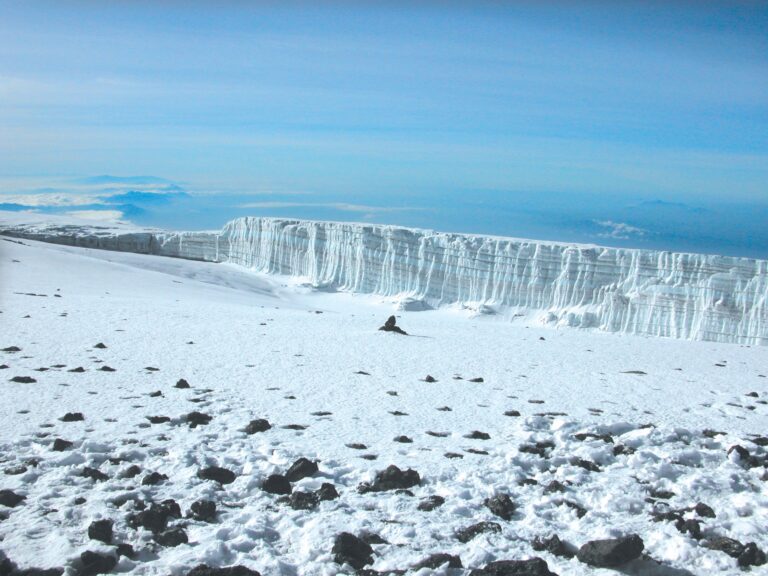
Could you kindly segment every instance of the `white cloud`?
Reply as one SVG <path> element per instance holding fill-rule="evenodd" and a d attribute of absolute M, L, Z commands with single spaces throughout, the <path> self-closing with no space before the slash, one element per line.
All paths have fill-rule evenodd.
<path fill-rule="evenodd" d="M 595 221 L 596 224 L 606 229 L 605 231 L 597 234 L 600 237 L 618 239 L 628 239 L 633 236 L 644 236 L 647 230 L 624 223 L 607 220 L 605 221 Z"/>
<path fill-rule="evenodd" d="M 118 221 L 122 218 L 123 214 L 121 211 L 113 210 L 80 210 L 78 211 L 70 211 L 66 212 L 66 215 L 85 220 L 89 220 L 107 222 L 113 222 Z"/>
<path fill-rule="evenodd" d="M 407 207 L 385 207 L 346 203 L 316 203 L 284 202 L 276 201 L 274 202 L 260 202 L 248 203 L 239 205 L 240 208 L 253 208 L 272 209 L 302 207 L 310 207 L 329 208 L 342 211 L 360 213 L 364 213 L 370 215 L 376 213 L 420 210 L 419 208 Z"/>

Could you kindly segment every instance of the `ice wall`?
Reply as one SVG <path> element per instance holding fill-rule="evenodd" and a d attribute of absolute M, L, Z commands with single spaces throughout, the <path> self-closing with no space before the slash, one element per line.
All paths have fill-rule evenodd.
<path fill-rule="evenodd" d="M 242 217 L 230 222 L 219 232 L 164 232 L 63 235 L 43 230 L 5 230 L 11 234 L 70 244 L 221 262 L 230 262 L 265 272 L 304 277 L 312 283 L 356 292 L 415 298 L 435 307 L 450 304 L 471 304 L 513 313 L 540 312 L 545 322 L 610 331 L 746 344 L 768 344 L 768 261 L 719 256 L 570 245 L 504 238 L 440 233 L 391 226 Z"/>

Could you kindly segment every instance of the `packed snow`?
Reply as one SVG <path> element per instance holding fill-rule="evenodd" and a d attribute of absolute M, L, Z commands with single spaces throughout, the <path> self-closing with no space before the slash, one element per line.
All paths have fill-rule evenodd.
<path fill-rule="evenodd" d="M 0 231 L 18 236 L 66 244 L 154 254 L 241 265 L 259 271 L 301 277 L 320 287 L 402 298 L 411 309 L 464 306 L 514 319 L 524 316 L 549 325 L 600 329 L 604 331 L 756 345 L 768 345 L 768 261 L 732 257 L 611 248 L 483 236 L 450 234 L 392 226 L 241 217 L 228 223 L 220 232 L 167 232 L 103 226 L 97 229 L 89 222 L 26 221 L 24 217 L 0 212 Z"/>
<path fill-rule="evenodd" d="M 66 568 L 68 575 L 93 573 L 86 550 L 117 560 L 114 573 L 186 575 L 194 566 L 245 566 L 264 575 L 330 575 L 355 573 L 354 563 L 382 573 L 404 570 L 425 574 L 496 573 L 491 562 L 540 558 L 559 575 L 616 574 L 614 569 L 594 567 L 571 555 L 590 540 L 639 536 L 644 547 L 616 569 L 628 575 L 768 574 L 760 559 L 768 547 L 767 429 L 768 417 L 768 351 L 767 347 L 657 338 L 544 326 L 525 316 L 513 321 L 466 306 L 430 309 L 394 296 L 324 291 L 318 274 L 287 276 L 259 273 L 239 266 L 0 238 L 0 360 L 3 390 L 0 427 L 0 529 L 0 549 L 17 568 Z M 349 544 L 342 532 L 362 539 L 360 556 L 339 551 Z M 377 329 L 394 313 L 406 336 Z M 404 472 L 390 487 L 380 473 L 392 464 Z"/>

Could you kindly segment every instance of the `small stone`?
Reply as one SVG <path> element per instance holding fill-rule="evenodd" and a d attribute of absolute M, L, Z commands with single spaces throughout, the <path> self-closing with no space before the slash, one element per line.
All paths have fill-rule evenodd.
<path fill-rule="evenodd" d="M 97 469 L 89 467 L 84 467 L 80 474 L 80 476 L 91 479 L 95 481 L 104 481 L 109 480 L 109 476 L 102 472 Z"/>
<path fill-rule="evenodd" d="M 398 436 L 393 439 L 395 442 L 404 443 L 412 443 L 413 441 L 410 437 L 403 435 L 399 435 L 401 436 Z"/>
<path fill-rule="evenodd" d="M 262 576 L 259 572 L 240 565 L 216 568 L 210 567 L 205 564 L 200 564 L 187 573 L 187 576 Z"/>
<path fill-rule="evenodd" d="M 85 551 L 80 556 L 82 566 L 81 569 L 76 571 L 77 576 L 94 576 L 97 574 L 105 574 L 111 572 L 117 562 L 116 557 L 110 554 L 103 554 L 90 551 Z"/>
<path fill-rule="evenodd" d="M 117 370 L 109 366 L 105 365 L 101 367 L 100 366 L 99 370 L 105 372 L 114 372 Z"/>
<path fill-rule="evenodd" d="M 146 418 L 150 423 L 155 425 L 158 424 L 166 423 L 171 421 L 171 418 L 166 416 L 147 416 Z"/>
<path fill-rule="evenodd" d="M 311 510 L 317 507 L 320 498 L 314 493 L 299 491 L 294 491 L 289 498 L 289 505 L 295 510 Z"/>
<path fill-rule="evenodd" d="M 146 476 L 142 480 L 142 485 L 156 485 L 168 480 L 168 476 L 157 472 L 152 472 Z"/>
<path fill-rule="evenodd" d="M 70 422 L 83 421 L 84 417 L 82 413 L 77 412 L 75 413 L 66 413 L 62 418 L 61 416 L 60 421 L 65 422 Z"/>
<path fill-rule="evenodd" d="M 728 555 L 734 558 L 737 558 L 744 552 L 745 548 L 741 543 L 734 539 L 726 537 L 717 537 L 710 540 L 704 544 L 709 549 L 723 552 Z"/>
<path fill-rule="evenodd" d="M 113 536 L 113 521 L 106 519 L 92 522 L 89 526 L 88 531 L 88 536 L 90 539 L 100 541 L 106 544 L 111 544 Z"/>
<path fill-rule="evenodd" d="M 546 551 L 556 556 L 567 558 L 571 559 L 575 555 L 557 535 L 552 535 L 551 537 L 544 539 L 537 537 L 533 540 L 532 547 L 535 551 Z"/>
<path fill-rule="evenodd" d="M 472 383 L 483 383 L 484 381 L 485 380 L 481 377 L 475 377 L 468 380 L 468 381 Z"/>
<path fill-rule="evenodd" d="M 12 353 L 20 352 L 22 349 L 16 346 L 11 346 L 6 348 L 2 349 L 3 352 Z"/>
<path fill-rule="evenodd" d="M 106 349 L 107 347 L 106 345 L 101 342 L 100 342 L 93 346 L 93 348 L 100 349 Z"/>
<path fill-rule="evenodd" d="M 491 562 L 482 569 L 474 570 L 470 571 L 470 576 L 558 576 L 550 571 L 547 562 L 540 558 L 535 557 L 527 560 L 507 560 Z"/>
<path fill-rule="evenodd" d="M 425 382 L 430 383 L 434 383 L 438 381 L 433 377 L 431 375 L 427 375 L 423 380 Z"/>
<path fill-rule="evenodd" d="M 495 522 L 489 522 L 480 522 L 460 530 L 456 532 L 456 538 L 463 543 L 467 543 L 477 536 L 484 533 L 498 533 L 502 530 L 500 525 Z"/>
<path fill-rule="evenodd" d="M 188 424 L 191 429 L 201 425 L 208 425 L 213 418 L 209 415 L 195 411 L 183 416 L 185 422 Z"/>
<path fill-rule="evenodd" d="M 286 495 L 290 495 L 292 491 L 291 484 L 285 476 L 277 474 L 273 474 L 266 478 L 262 485 L 262 489 L 267 492 L 273 494 Z"/>
<path fill-rule="evenodd" d="M 643 540 L 635 534 L 620 538 L 589 541 L 580 548 L 577 555 L 578 560 L 586 564 L 596 567 L 606 567 L 608 568 L 620 566 L 639 557 L 644 548 Z"/>
<path fill-rule="evenodd" d="M 68 370 L 68 372 L 73 373 L 84 373 L 85 371 L 85 369 L 81 366 L 79 367 L 78 367 Z"/>
<path fill-rule="evenodd" d="M 513 417 L 517 417 L 522 416 L 520 412 L 516 410 L 509 410 L 504 412 L 504 416 Z"/>
<path fill-rule="evenodd" d="M 187 380 L 183 378 L 178 380 L 174 387 L 178 389 L 189 389 L 190 385 L 187 381 Z"/>
<path fill-rule="evenodd" d="M 132 545 L 125 543 L 121 543 L 117 545 L 116 550 L 118 556 L 122 556 L 132 560 L 134 560 L 137 558 L 137 554 Z"/>
<path fill-rule="evenodd" d="M 188 538 L 186 533 L 182 528 L 176 527 L 154 535 L 153 538 L 155 542 L 164 547 L 174 547 L 188 543 Z"/>
<path fill-rule="evenodd" d="M 202 479 L 215 481 L 223 485 L 229 484 L 234 482 L 236 478 L 235 473 L 227 469 L 215 466 L 211 466 L 206 468 L 199 470 L 197 474 L 198 478 Z"/>
<path fill-rule="evenodd" d="M 463 568 L 463 565 L 459 556 L 452 555 L 445 553 L 436 553 L 438 554 L 433 554 L 423 560 L 412 566 L 412 570 L 417 571 L 426 568 L 436 570 L 442 566 L 447 564 L 447 568 Z"/>
<path fill-rule="evenodd" d="M 285 475 L 285 476 L 289 482 L 295 482 L 304 478 L 312 476 L 318 472 L 318 468 L 317 463 L 302 457 L 295 461 L 288 470 Z"/>
<path fill-rule="evenodd" d="M 476 430 L 464 436 L 465 438 L 470 439 L 485 440 L 489 440 L 491 436 L 487 433 Z"/>
<path fill-rule="evenodd" d="M 370 545 L 350 533 L 344 532 L 336 536 L 332 550 L 334 557 L 334 561 L 338 564 L 348 564 L 357 570 L 361 570 L 364 566 L 373 562 L 372 554 L 373 550 Z"/>
<path fill-rule="evenodd" d="M 552 480 L 544 489 L 544 493 L 547 494 L 558 493 L 562 493 L 566 491 L 566 486 L 557 480 Z"/>
<path fill-rule="evenodd" d="M 133 478 L 141 473 L 141 468 L 137 465 L 132 465 L 121 473 L 119 477 L 127 479 Z"/>
<path fill-rule="evenodd" d="M 216 503 L 210 500 L 198 500 L 192 504 L 190 508 L 191 512 L 191 517 L 196 520 L 206 522 L 214 522 L 216 519 Z"/>
<path fill-rule="evenodd" d="M 403 471 L 394 465 L 390 465 L 385 470 L 377 472 L 374 482 L 371 488 L 372 491 L 382 491 L 411 488 L 420 484 L 421 480 L 418 473 L 414 470 L 410 469 Z"/>
<path fill-rule="evenodd" d="M 320 488 L 315 492 L 320 501 L 327 501 L 337 499 L 339 495 L 334 485 L 329 483 L 323 483 Z"/>
<path fill-rule="evenodd" d="M 505 520 L 511 520 L 516 509 L 515 505 L 508 494 L 498 494 L 498 495 L 485 499 L 484 504 L 493 514 L 500 517 Z"/>
<path fill-rule="evenodd" d="M 675 524 L 678 531 L 684 534 L 686 533 L 690 535 L 693 539 L 698 540 L 701 538 L 701 527 L 699 521 L 694 519 L 688 519 L 686 520 L 680 519 Z"/>
<path fill-rule="evenodd" d="M 253 434 L 267 431 L 272 427 L 270 423 L 265 419 L 255 419 L 250 421 L 244 430 L 246 434 L 252 435 Z"/>
<path fill-rule="evenodd" d="M 37 380 L 31 377 L 27 376 L 15 376 L 10 379 L 11 382 L 17 383 L 28 384 L 35 383 L 38 381 Z"/>
<path fill-rule="evenodd" d="M 701 503 L 697 503 L 693 509 L 696 513 L 698 515 L 702 517 L 709 518 L 716 518 L 716 514 L 712 508 L 706 504 L 699 502 Z"/>
<path fill-rule="evenodd" d="M 766 564 L 766 555 L 764 551 L 757 547 L 757 545 L 753 542 L 749 542 L 744 547 L 744 551 L 738 556 L 737 561 L 740 567 L 759 566 Z"/>
<path fill-rule="evenodd" d="M 445 499 L 438 495 L 432 495 L 420 501 L 417 507 L 418 510 L 427 512 L 432 511 L 437 508 L 441 506 L 445 503 Z"/>
<path fill-rule="evenodd" d="M 58 438 L 54 440 L 52 448 L 53 451 L 60 452 L 68 450 L 73 447 L 73 442 Z"/>
<path fill-rule="evenodd" d="M 22 495 L 17 494 L 11 490 L 3 489 L 5 490 L 0 490 L 0 505 L 2 505 L 10 508 L 14 508 L 26 499 L 26 497 Z"/>

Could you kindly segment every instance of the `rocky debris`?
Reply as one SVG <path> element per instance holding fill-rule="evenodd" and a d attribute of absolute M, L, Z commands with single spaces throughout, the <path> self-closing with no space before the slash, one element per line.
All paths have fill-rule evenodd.
<path fill-rule="evenodd" d="M 53 441 L 52 450 L 58 452 L 66 451 L 73 447 L 73 442 L 58 438 Z"/>
<path fill-rule="evenodd" d="M 423 380 L 424 382 L 429 383 L 435 383 L 438 381 L 434 377 L 428 374 Z"/>
<path fill-rule="evenodd" d="M 750 438 L 749 441 L 757 445 L 758 446 L 764 447 L 768 446 L 768 437 L 761 436 L 757 436 L 757 437 Z"/>
<path fill-rule="evenodd" d="M 417 507 L 418 510 L 427 512 L 432 511 L 437 508 L 441 506 L 445 503 L 445 499 L 438 495 L 432 495 L 421 500 Z"/>
<path fill-rule="evenodd" d="M 11 346 L 2 349 L 2 352 L 13 353 L 19 352 L 23 350 L 22 349 L 16 346 Z"/>
<path fill-rule="evenodd" d="M 129 526 L 135 529 L 142 527 L 154 533 L 161 533 L 167 529 L 168 523 L 171 519 L 181 519 L 181 511 L 179 505 L 173 500 L 169 499 L 159 503 L 152 503 L 149 508 L 134 514 L 129 515 L 126 521 Z"/>
<path fill-rule="evenodd" d="M 84 467 L 80 473 L 80 477 L 88 478 L 98 482 L 103 481 L 109 480 L 109 476 L 102 472 L 97 469 L 90 467 Z"/>
<path fill-rule="evenodd" d="M 730 458 L 732 453 L 736 453 L 737 457 L 736 458 L 739 464 L 743 467 L 749 469 L 766 465 L 766 460 L 764 457 L 762 460 L 753 455 L 745 448 L 739 445 L 735 445 L 728 448 L 727 454 Z"/>
<path fill-rule="evenodd" d="M 412 570 L 417 571 L 426 568 L 435 570 L 446 564 L 448 568 L 463 568 L 463 565 L 459 556 L 447 554 L 448 553 L 438 553 L 431 555 L 412 566 Z"/>
<path fill-rule="evenodd" d="M 68 370 L 68 372 L 73 373 L 84 373 L 85 371 L 85 369 L 81 366 Z"/>
<path fill-rule="evenodd" d="M 5 364 L 1 364 L 0 367 L 0 369 L 7 369 L 11 368 L 9 366 Z"/>
<path fill-rule="evenodd" d="M 449 436 L 449 433 L 445 432 L 428 431 L 424 432 L 428 435 L 439 438 L 445 438 Z"/>
<path fill-rule="evenodd" d="M 544 538 L 536 537 L 532 543 L 533 550 L 538 551 L 546 551 L 556 556 L 567 558 L 569 559 L 574 557 L 574 552 L 556 535 L 552 535 L 550 538 Z"/>
<path fill-rule="evenodd" d="M 162 392 L 159 390 L 148 393 L 148 396 L 154 398 L 163 396 Z"/>
<path fill-rule="evenodd" d="M 142 485 L 149 486 L 156 485 L 168 480 L 168 476 L 157 472 L 151 472 L 142 479 Z"/>
<path fill-rule="evenodd" d="M 681 519 L 675 522 L 675 526 L 678 531 L 684 534 L 688 534 L 694 539 L 698 540 L 702 538 L 701 530 L 701 526 L 698 520 L 694 519 Z"/>
<path fill-rule="evenodd" d="M 92 522 L 88 528 L 88 537 L 92 540 L 100 541 L 106 544 L 111 544 L 113 537 L 113 521 L 106 519 Z"/>
<path fill-rule="evenodd" d="M 91 551 L 85 551 L 80 556 L 81 567 L 75 571 L 76 576 L 94 576 L 97 574 L 105 574 L 111 572 L 117 563 L 117 558 L 110 554 L 104 554 Z"/>
<path fill-rule="evenodd" d="M 504 416 L 513 417 L 520 417 L 521 415 L 520 411 L 514 410 L 509 410 L 504 412 Z"/>
<path fill-rule="evenodd" d="M 462 454 L 454 452 L 445 452 L 444 457 L 451 459 L 462 459 L 464 456 Z"/>
<path fill-rule="evenodd" d="M 165 547 L 174 547 L 188 543 L 188 538 L 186 533 L 181 527 L 175 527 L 162 532 L 153 534 L 154 541 L 158 544 Z"/>
<path fill-rule="evenodd" d="M 548 457 L 548 452 L 554 448 L 555 444 L 550 441 L 540 441 L 533 444 L 524 444 L 519 447 L 519 451 L 523 453 L 533 454 L 544 458 Z"/>
<path fill-rule="evenodd" d="M 360 493 L 385 491 L 410 488 L 419 485 L 421 481 L 419 474 L 414 470 L 410 469 L 403 471 L 394 465 L 390 465 L 385 470 L 377 472 L 373 483 L 363 483 L 357 488 Z"/>
<path fill-rule="evenodd" d="M 188 572 L 186 576 L 262 576 L 259 572 L 240 565 L 224 567 L 211 567 L 206 564 L 200 564 Z"/>
<path fill-rule="evenodd" d="M 28 471 L 28 467 L 24 465 L 20 465 L 16 466 L 10 467 L 4 470 L 4 474 L 9 475 L 18 475 L 23 474 Z"/>
<path fill-rule="evenodd" d="M 289 498 L 289 505 L 295 510 L 311 510 L 317 507 L 319 500 L 319 496 L 315 493 L 300 491 L 294 491 Z"/>
<path fill-rule="evenodd" d="M 716 514 L 712 508 L 706 504 L 699 502 L 691 509 L 698 515 L 705 518 L 716 518 Z"/>
<path fill-rule="evenodd" d="M 283 495 L 290 495 L 292 491 L 291 484 L 285 476 L 277 474 L 269 475 L 262 484 L 262 490 L 272 494 Z"/>
<path fill-rule="evenodd" d="M 171 420 L 171 418 L 166 416 L 147 416 L 146 419 L 152 424 L 160 424 L 164 423 L 172 421 Z"/>
<path fill-rule="evenodd" d="M 349 443 L 344 445 L 347 446 L 345 447 L 352 449 L 359 450 L 363 450 L 367 449 L 367 445 L 360 443 Z"/>
<path fill-rule="evenodd" d="M 99 370 L 105 372 L 114 372 L 117 370 L 107 365 L 105 365 L 101 367 L 100 366 Z"/>
<path fill-rule="evenodd" d="M 738 541 L 727 537 L 716 537 L 704 543 L 707 548 L 725 553 L 733 558 L 737 559 L 738 564 L 743 568 L 751 566 L 760 566 L 766 564 L 766 555 L 753 541 L 745 545 Z"/>
<path fill-rule="evenodd" d="M 337 499 L 339 495 L 334 485 L 329 483 L 323 483 L 319 489 L 315 493 L 320 501 L 327 501 Z"/>
<path fill-rule="evenodd" d="M 284 429 L 299 431 L 307 429 L 308 426 L 304 425 L 296 424 L 288 424 L 281 427 Z"/>
<path fill-rule="evenodd" d="M 36 383 L 37 381 L 36 379 L 28 376 L 15 376 L 10 379 L 11 382 L 18 383 L 27 384 Z"/>
<path fill-rule="evenodd" d="M 570 460 L 571 464 L 579 467 L 590 472 L 601 472 L 601 468 L 595 463 L 581 458 L 574 458 Z"/>
<path fill-rule="evenodd" d="M 206 522 L 214 522 L 216 519 L 216 505 L 214 501 L 202 499 L 194 502 L 191 506 L 189 516 L 195 520 Z"/>
<path fill-rule="evenodd" d="M 484 505 L 495 515 L 505 520 L 511 520 L 516 508 L 516 507 L 508 494 L 499 494 L 484 500 Z"/>
<path fill-rule="evenodd" d="M 394 438 L 393 441 L 401 443 L 412 443 L 413 441 L 410 437 L 403 435 L 401 435 Z"/>
<path fill-rule="evenodd" d="M 558 503 L 558 505 L 563 505 L 575 511 L 578 518 L 581 518 L 587 514 L 587 510 L 580 505 L 574 502 L 567 500 L 563 500 Z"/>
<path fill-rule="evenodd" d="M 209 424 L 212 419 L 212 416 L 196 411 L 194 411 L 183 416 L 184 421 L 188 424 L 191 429 L 201 425 L 205 425 Z"/>
<path fill-rule="evenodd" d="M 392 314 L 387 320 L 384 325 L 378 329 L 382 331 L 393 332 L 404 335 L 407 335 L 407 332 L 406 332 L 396 325 L 396 317 Z"/>
<path fill-rule="evenodd" d="M 469 439 L 486 440 L 490 440 L 491 436 L 487 433 L 475 430 L 468 434 L 463 437 Z"/>
<path fill-rule="evenodd" d="M 236 477 L 235 473 L 227 469 L 216 466 L 211 466 L 206 468 L 199 470 L 196 476 L 201 479 L 215 481 L 223 485 L 234 483 Z"/>
<path fill-rule="evenodd" d="M 614 446 L 613 451 L 612 450 L 614 456 L 625 455 L 631 455 L 635 453 L 635 449 L 624 445 L 620 444 Z"/>
<path fill-rule="evenodd" d="M 589 541 L 580 548 L 577 554 L 578 561 L 596 567 L 603 567 L 607 568 L 618 567 L 639 557 L 644 549 L 644 542 L 636 533 L 624 537 L 611 539 L 595 540 Z"/>
<path fill-rule="evenodd" d="M 491 562 L 481 569 L 475 569 L 470 572 L 470 576 L 558 576 L 550 571 L 547 562 L 540 558 L 535 557 L 527 560 L 511 560 Z"/>
<path fill-rule="evenodd" d="M 187 389 L 191 388 L 191 387 L 187 380 L 183 378 L 182 378 L 178 380 L 174 386 L 175 388 L 180 389 Z"/>
<path fill-rule="evenodd" d="M 317 463 L 302 457 L 295 461 L 288 470 L 285 475 L 285 478 L 290 482 L 296 482 L 306 477 L 310 477 L 318 472 L 318 468 Z"/>
<path fill-rule="evenodd" d="M 483 383 L 484 381 L 485 380 L 481 377 L 475 377 L 468 380 L 471 383 Z"/>
<path fill-rule="evenodd" d="M 17 494 L 11 490 L 3 489 L 5 490 L 0 490 L 0 505 L 2 505 L 10 508 L 14 508 L 26 499 L 26 497 L 22 495 Z"/>
<path fill-rule="evenodd" d="M 338 564 L 348 564 L 357 570 L 361 570 L 364 566 L 373 562 L 372 554 L 373 550 L 370 545 L 352 534 L 346 532 L 342 532 L 336 536 L 332 550 L 334 557 L 334 561 Z"/>
<path fill-rule="evenodd" d="M 601 440 L 606 443 L 614 443 L 614 440 L 610 434 L 583 433 L 578 433 L 573 435 L 575 439 L 580 441 L 584 441 L 588 439 Z"/>
<path fill-rule="evenodd" d="M 82 413 L 77 412 L 73 413 L 69 412 L 71 413 L 67 413 L 62 417 L 59 420 L 63 422 L 72 422 L 83 421 L 84 417 Z"/>
<path fill-rule="evenodd" d="M 98 349 L 106 349 L 107 347 L 104 343 L 100 342 L 93 346 L 93 348 Z"/>
<path fill-rule="evenodd" d="M 257 433 L 264 432 L 272 428 L 271 424 L 265 419 L 255 419 L 251 420 L 244 430 L 245 433 L 251 435 Z"/>
<path fill-rule="evenodd" d="M 116 546 L 116 550 L 118 557 L 121 556 L 134 560 L 137 558 L 137 554 L 135 550 L 132 545 L 125 543 L 121 543 Z"/>
<path fill-rule="evenodd" d="M 544 489 L 544 494 L 561 493 L 566 492 L 566 486 L 557 480 L 552 480 Z"/>
<path fill-rule="evenodd" d="M 460 542 L 465 543 L 469 542 L 477 536 L 484 533 L 498 533 L 502 530 L 500 525 L 495 522 L 483 521 L 485 522 L 480 522 L 460 530 L 455 533 L 456 537 Z"/>
<path fill-rule="evenodd" d="M 120 473 L 119 477 L 126 479 L 134 478 L 136 476 L 141 473 L 142 469 L 137 465 L 132 465 L 128 468 Z"/>

